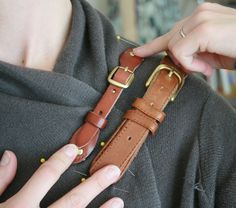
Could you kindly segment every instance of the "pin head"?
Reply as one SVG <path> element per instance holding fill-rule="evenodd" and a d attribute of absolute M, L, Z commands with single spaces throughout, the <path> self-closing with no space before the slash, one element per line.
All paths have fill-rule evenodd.
<path fill-rule="evenodd" d="M 81 178 L 81 183 L 83 183 L 86 179 L 87 178 Z"/>
<path fill-rule="evenodd" d="M 101 143 L 100 141 L 100 146 L 103 147 L 105 146 L 105 142 L 103 140 Z"/>
<path fill-rule="evenodd" d="M 44 164 L 42 163 L 46 162 L 46 159 L 45 158 L 41 158 L 40 161 L 40 163 Z"/>
<path fill-rule="evenodd" d="M 135 55 L 133 51 L 131 53 L 130 51 L 130 56 L 134 57 Z"/>
<path fill-rule="evenodd" d="M 118 35 L 116 36 L 117 40 L 120 40 L 122 38 L 120 37 L 122 36 Z"/>
<path fill-rule="evenodd" d="M 78 148 L 78 156 L 81 156 L 83 153 L 84 151 L 82 150 L 84 149 Z"/>

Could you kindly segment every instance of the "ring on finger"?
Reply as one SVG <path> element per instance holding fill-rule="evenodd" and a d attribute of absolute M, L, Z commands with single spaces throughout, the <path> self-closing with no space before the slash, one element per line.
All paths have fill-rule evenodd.
<path fill-rule="evenodd" d="M 182 26 L 179 32 L 182 38 L 185 38 L 187 36 L 183 29 L 183 28 Z"/>

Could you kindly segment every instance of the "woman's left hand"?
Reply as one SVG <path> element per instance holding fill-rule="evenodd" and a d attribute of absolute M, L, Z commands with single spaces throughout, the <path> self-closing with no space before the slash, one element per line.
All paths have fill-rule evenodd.
<path fill-rule="evenodd" d="M 0 164 L 0 197 L 2 194 L 8 186 L 12 181 L 15 176 L 17 167 L 17 160 L 15 155 L 13 152 L 6 150 L 8 151 L 5 151 L 1 159 Z"/>
<path fill-rule="evenodd" d="M 204 73 L 206 75 L 211 75 L 213 68 L 219 68 L 234 69 L 236 57 L 236 9 L 231 8 L 211 3 L 204 3 L 196 9 L 192 15 L 180 21 L 166 34 L 155 39 L 151 42 L 135 49 L 134 48 L 134 53 L 139 56 L 144 57 L 152 55 L 160 52 L 165 51 L 169 54 L 175 63 L 180 65 L 188 71 L 195 71 Z"/>

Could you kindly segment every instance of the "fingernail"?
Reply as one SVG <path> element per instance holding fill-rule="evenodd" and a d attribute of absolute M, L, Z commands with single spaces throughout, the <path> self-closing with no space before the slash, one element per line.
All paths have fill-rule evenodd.
<path fill-rule="evenodd" d="M 77 146 L 73 144 L 68 144 L 70 145 L 66 145 L 64 148 L 64 152 L 68 157 L 73 158 L 78 154 L 78 150 Z"/>
<path fill-rule="evenodd" d="M 111 208 L 123 208 L 124 206 L 124 204 L 122 200 L 120 199 L 116 199 L 115 201 L 114 199 L 111 205 Z"/>
<path fill-rule="evenodd" d="M 139 46 L 138 48 L 134 48 L 133 51 L 134 54 L 138 53 L 140 50 Z"/>
<path fill-rule="evenodd" d="M 2 157 L 0 162 L 0 166 L 5 166 L 9 164 L 10 160 L 10 155 L 8 151 L 5 151 Z"/>
<path fill-rule="evenodd" d="M 120 172 L 121 172 L 119 168 L 118 167 L 113 165 L 114 166 L 111 166 L 107 169 L 106 174 L 106 178 L 109 180 L 113 180 L 111 181 L 118 179 L 119 175 L 120 177 Z"/>

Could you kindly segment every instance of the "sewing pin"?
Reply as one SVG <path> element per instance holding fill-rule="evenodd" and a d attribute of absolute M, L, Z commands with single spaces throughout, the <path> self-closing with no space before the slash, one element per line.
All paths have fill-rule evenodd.
<path fill-rule="evenodd" d="M 126 192 L 124 193 L 129 193 L 129 191 L 122 189 L 118 189 L 120 188 L 112 187 L 115 189 L 119 191 Z"/>
<path fill-rule="evenodd" d="M 40 161 L 41 165 L 42 164 L 46 162 L 46 159 L 45 158 L 41 158 Z"/>
<path fill-rule="evenodd" d="M 128 169 L 128 170 L 131 174 L 131 175 L 135 177 L 135 175 L 132 171 Z"/>
<path fill-rule="evenodd" d="M 87 178 L 88 175 L 77 170 L 72 170 L 75 172 L 83 176 L 86 176 Z"/>
<path fill-rule="evenodd" d="M 83 183 L 86 179 L 87 178 L 81 178 L 81 183 Z"/>
<path fill-rule="evenodd" d="M 136 47 L 139 45 L 137 44 L 136 44 L 126 39 L 119 35 L 116 36 L 117 40 L 121 40 L 132 45 Z"/>

